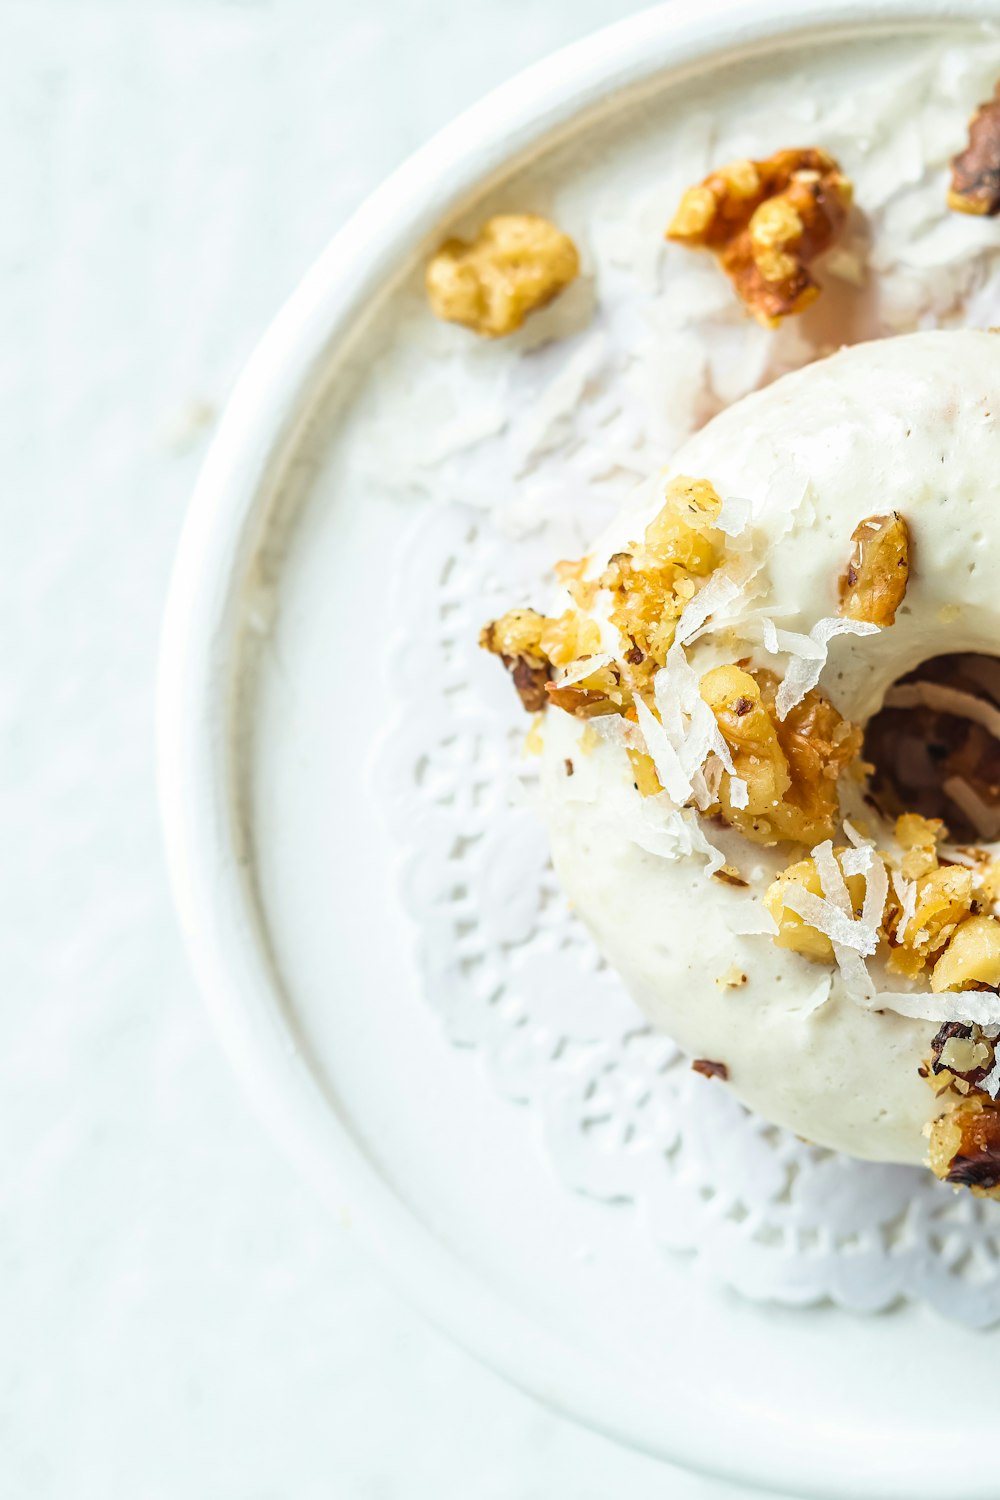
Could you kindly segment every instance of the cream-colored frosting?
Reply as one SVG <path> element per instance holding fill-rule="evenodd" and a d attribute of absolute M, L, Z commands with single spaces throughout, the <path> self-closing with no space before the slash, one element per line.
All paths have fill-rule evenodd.
<path fill-rule="evenodd" d="M 683 446 L 661 480 L 643 487 L 594 548 L 595 567 L 637 537 L 662 504 L 662 480 L 678 473 L 711 480 L 721 496 L 752 501 L 754 550 L 766 560 L 751 607 L 773 610 L 782 628 L 806 633 L 820 618 L 837 613 L 837 583 L 851 551 L 851 533 L 862 518 L 897 509 L 911 527 L 912 559 L 907 595 L 893 626 L 874 636 L 834 638 L 820 684 L 840 712 L 862 724 L 878 708 L 890 683 L 928 657 L 947 651 L 1000 652 L 1000 334 L 964 331 L 922 333 L 855 347 L 788 376 L 726 410 Z M 751 1108 L 813 1141 L 878 1161 L 921 1162 L 926 1154 L 923 1126 L 938 1112 L 932 1092 L 916 1072 L 936 1026 L 862 1008 L 847 994 L 836 970 L 828 1000 L 811 1009 L 828 968 L 776 947 L 767 935 L 740 935 L 774 873 L 793 857 L 788 848 L 767 850 L 730 831 L 707 830 L 751 884 L 746 890 L 706 879 L 701 855 L 666 858 L 640 847 L 632 836 L 640 802 L 623 749 L 607 742 L 580 745 L 582 724 L 552 709 L 546 719 L 541 794 L 556 870 L 569 897 L 646 1016 L 692 1055 L 726 1063 L 731 1088 Z M 694 642 L 687 654 L 697 672 L 734 657 L 732 639 L 717 633 Z M 783 673 L 787 661 L 756 647 L 754 661 Z M 746 974 L 746 985 L 726 984 L 735 974 Z"/>

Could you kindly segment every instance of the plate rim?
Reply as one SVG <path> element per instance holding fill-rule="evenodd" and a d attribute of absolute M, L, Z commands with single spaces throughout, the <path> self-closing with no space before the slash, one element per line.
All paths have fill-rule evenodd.
<path fill-rule="evenodd" d="M 195 485 L 177 551 L 162 626 L 156 714 L 158 790 L 169 880 L 189 960 L 220 1039 L 255 1107 L 305 1178 L 330 1202 L 349 1203 L 360 1232 L 393 1282 L 434 1324 L 489 1367 L 566 1416 L 649 1454 L 731 1482 L 818 1497 L 855 1493 L 859 1476 L 845 1476 L 845 1487 L 827 1488 L 812 1441 L 783 1449 L 769 1430 L 743 1422 L 722 1445 L 717 1427 L 693 1408 L 660 1417 L 661 1436 L 653 1441 L 643 1412 L 610 1401 L 600 1371 L 491 1290 L 404 1208 L 331 1108 L 285 1020 L 279 983 L 255 923 L 246 832 L 235 825 L 232 791 L 232 690 L 239 602 L 274 489 L 318 396 L 328 355 L 357 326 L 361 313 L 416 245 L 463 201 L 599 105 L 674 72 L 743 49 L 790 43 L 821 30 L 1000 20 L 999 0 L 801 0 L 791 27 L 782 0 L 701 0 L 696 16 L 674 0 L 665 0 L 556 51 L 495 89 L 448 125 L 390 175 L 362 204 L 321 254 L 260 340 L 235 387 Z M 870 1500 L 935 1493 L 953 1477 L 925 1450 L 863 1475 Z M 993 1494 L 988 1478 L 964 1480 L 968 1500 Z"/>

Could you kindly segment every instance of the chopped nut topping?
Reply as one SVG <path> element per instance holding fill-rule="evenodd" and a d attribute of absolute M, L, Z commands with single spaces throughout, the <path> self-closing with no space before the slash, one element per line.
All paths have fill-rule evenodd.
<path fill-rule="evenodd" d="M 956 1186 L 968 1186 L 978 1196 L 991 1196 L 1000 1185 L 1000 1111 L 980 1095 L 974 1095 L 957 1101 L 930 1126 L 929 1164 L 935 1175 Z"/>
<path fill-rule="evenodd" d="M 579 609 L 584 610 L 591 608 L 598 591 L 599 585 L 596 579 L 587 580 L 585 576 L 590 560 L 588 556 L 574 560 L 563 560 L 555 563 L 554 572 L 557 580 L 565 585 L 572 599 Z"/>
<path fill-rule="evenodd" d="M 961 212 L 982 216 L 992 216 L 1000 212 L 1000 83 L 992 99 L 978 108 L 969 125 L 969 145 L 952 160 L 952 178 L 947 200 L 950 207 Z"/>
<path fill-rule="evenodd" d="M 703 675 L 700 685 L 701 696 L 709 706 L 729 747 L 737 777 L 746 783 L 748 798 L 745 808 L 733 805 L 730 775 L 724 774 L 720 788 L 721 813 L 725 820 L 755 842 L 771 844 L 783 839 L 813 845 L 832 833 L 838 809 L 837 779 L 841 770 L 859 751 L 862 732 L 842 718 L 817 688 L 812 690 L 779 722 L 773 702 L 778 679 L 764 669 L 751 673 L 736 666 L 721 666 Z"/>
<path fill-rule="evenodd" d="M 600 644 L 600 631 L 595 622 L 574 611 L 568 611 L 558 618 L 546 617 L 531 609 L 510 611 L 487 625 L 480 634 L 480 645 L 500 658 L 511 675 L 523 705 L 528 712 L 537 713 L 547 706 L 550 698 L 546 690 L 551 680 L 554 668 L 594 653 Z M 579 684 L 582 690 L 593 685 L 589 681 Z"/>
<path fill-rule="evenodd" d="M 986 1036 L 980 1027 L 956 1022 L 947 1022 L 941 1026 L 932 1041 L 928 1070 L 935 1083 L 951 1087 L 960 1093 L 967 1093 L 981 1083 L 993 1068 L 995 1046 L 994 1041 Z"/>
<path fill-rule="evenodd" d="M 1000 987 L 1000 922 L 990 915 L 969 916 L 958 925 L 943 953 L 934 966 L 931 978 L 931 988 L 934 993 L 966 987 L 976 983 L 993 988 Z"/>
<path fill-rule="evenodd" d="M 964 866 L 939 863 L 935 842 L 943 826 L 915 815 L 905 815 L 896 822 L 896 838 L 903 851 L 901 876 L 909 885 L 907 892 L 897 887 L 899 875 L 895 874 L 880 918 L 878 936 L 888 944 L 887 970 L 915 980 L 930 968 L 932 993 L 972 988 L 1000 990 L 1000 921 L 981 910 L 972 871 Z M 779 928 L 773 942 L 819 962 L 831 962 L 835 955 L 829 938 L 785 904 L 785 891 L 794 882 L 816 897 L 825 894 L 815 861 L 811 858 L 796 861 L 777 876 L 765 894 L 764 905 Z M 960 1047 L 946 1056 L 935 1053 L 934 1075 L 944 1066 L 957 1076 L 967 1074 L 973 1065 L 990 1069 L 993 1055 L 972 1054 Z M 846 876 L 846 886 L 856 916 L 860 916 L 868 885 L 863 875 Z M 960 1033 L 942 1029 L 935 1041 L 950 1042 Z M 962 1033 L 977 1042 L 984 1039 L 974 1027 Z M 878 855 L 888 866 L 895 863 L 893 856 Z M 834 850 L 839 864 L 846 850 Z"/>
<path fill-rule="evenodd" d="M 708 1059 L 694 1059 L 691 1064 L 692 1070 L 708 1078 L 718 1077 L 724 1081 L 728 1080 L 729 1072 L 727 1065 L 722 1062 Z"/>
<path fill-rule="evenodd" d="M 819 295 L 820 289 L 808 268 L 809 263 L 831 245 L 843 227 L 852 199 L 852 187 L 834 159 L 822 150 L 811 148 L 779 151 L 765 161 L 738 160 L 716 171 L 684 194 L 666 237 L 687 246 L 712 248 L 748 310 L 762 323 L 774 327 L 783 317 L 801 312 Z"/>
<path fill-rule="evenodd" d="M 500 337 L 519 329 L 528 314 L 548 304 L 579 275 L 579 256 L 573 241 L 543 217 L 533 214 L 503 214 L 488 219 L 472 244 L 458 239 L 448 239 L 428 263 L 425 281 L 432 311 L 441 319 L 461 324 L 486 337 Z"/>
<path fill-rule="evenodd" d="M 742 888 L 748 887 L 749 883 L 734 867 L 729 864 L 725 864 L 713 872 L 713 877 L 723 883 Z"/>
<path fill-rule="evenodd" d="M 547 621 L 534 610 L 513 610 L 485 626 L 480 635 L 480 646 L 499 656 L 512 677 L 523 706 L 528 712 L 537 713 L 545 708 L 547 701 L 545 686 L 551 676 L 552 664 L 541 647 L 541 637 Z"/>
<path fill-rule="evenodd" d="M 916 879 L 938 868 L 937 843 L 947 832 L 941 819 L 928 819 L 916 814 L 903 814 L 896 820 L 895 829 L 896 840 L 904 852 L 900 864 L 901 874 L 908 879 Z"/>
<path fill-rule="evenodd" d="M 579 718 L 588 718 L 614 713 L 621 713 L 631 704 L 631 695 L 627 685 L 623 684 L 621 670 L 613 661 L 597 668 L 590 674 L 565 687 L 556 682 L 547 682 L 545 692 L 549 703 Z"/>
<path fill-rule="evenodd" d="M 634 784 L 642 797 L 655 796 L 663 790 L 656 771 L 654 763 L 650 756 L 640 751 L 628 749 L 627 753 L 633 770 Z"/>
<path fill-rule="evenodd" d="M 818 962 L 833 962 L 834 952 L 829 938 L 784 904 L 784 893 L 790 884 L 800 885 L 813 895 L 823 896 L 823 889 L 821 879 L 814 860 L 808 857 L 792 865 L 778 875 L 765 894 L 763 904 L 778 926 L 778 932 L 773 939 L 776 946 L 790 949 Z M 866 884 L 864 875 L 851 875 L 845 879 L 853 909 L 860 911 L 864 899 Z M 839 865 L 845 851 L 843 847 L 834 851 Z"/>
<path fill-rule="evenodd" d="M 840 582 L 840 614 L 848 618 L 865 621 L 881 626 L 891 626 L 906 591 L 909 573 L 909 535 L 907 523 L 897 512 L 886 516 L 873 516 L 859 523 L 852 535 L 855 549 Z"/>
<path fill-rule="evenodd" d="M 698 590 L 696 580 L 705 578 L 720 564 L 726 539 L 715 523 L 721 509 L 721 499 L 708 481 L 679 476 L 667 485 L 663 507 L 645 529 L 642 543 L 629 552 L 614 553 L 599 581 L 602 587 L 610 590 L 614 599 L 610 619 L 630 646 L 625 658 L 635 669 L 636 681 L 646 681 L 663 665 L 674 638 L 677 619 Z"/>
<path fill-rule="evenodd" d="M 893 942 L 898 946 L 888 959 L 888 969 L 914 977 L 922 970 L 932 955 L 940 952 L 957 928 L 970 914 L 973 899 L 971 871 L 963 867 L 945 866 L 930 871 L 917 879 L 914 915 L 903 925 L 900 914 L 895 914 L 890 923 Z"/>

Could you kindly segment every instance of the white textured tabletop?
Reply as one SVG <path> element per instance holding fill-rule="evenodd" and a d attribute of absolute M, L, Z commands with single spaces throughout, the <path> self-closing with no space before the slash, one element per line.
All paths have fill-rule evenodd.
<path fill-rule="evenodd" d="M 329 236 L 371 186 L 448 117 L 527 61 L 621 14 L 620 0 L 380 0 L 363 7 L 350 0 L 28 1 L 0 6 L 0 319 L 6 585 L 0 598 L 0 807 L 4 1001 L 0 1023 L 0 1251 L 0 1494 L 37 1500 L 307 1500 L 317 1496 L 364 1500 L 596 1500 L 733 1496 L 729 1488 L 689 1477 L 562 1422 L 451 1347 L 385 1287 L 351 1237 L 298 1182 L 245 1105 L 207 1021 L 180 950 L 162 867 L 154 792 L 153 697 L 160 609 L 187 495 L 218 410 L 262 327 Z"/>

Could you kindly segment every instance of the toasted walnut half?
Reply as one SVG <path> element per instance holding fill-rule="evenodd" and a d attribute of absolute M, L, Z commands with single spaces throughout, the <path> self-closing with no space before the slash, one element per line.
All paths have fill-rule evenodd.
<path fill-rule="evenodd" d="M 904 518 L 895 512 L 885 516 L 872 516 L 859 523 L 852 535 L 855 548 L 840 582 L 840 615 L 885 627 L 893 624 L 896 612 L 904 598 L 909 576 L 910 543 L 908 526 Z"/>
<path fill-rule="evenodd" d="M 747 309 L 763 324 L 774 326 L 784 317 L 803 311 L 821 291 L 807 266 L 832 244 L 841 231 L 852 200 L 852 186 L 830 154 L 816 148 L 781 150 L 765 161 L 738 160 L 723 167 L 686 192 L 667 231 L 667 239 L 686 245 L 713 249 Z"/>
<path fill-rule="evenodd" d="M 579 275 L 579 256 L 573 241 L 543 217 L 533 214 L 503 214 L 488 219 L 472 243 L 452 238 L 443 244 L 427 265 L 425 283 L 432 311 L 442 319 L 460 324 L 486 337 L 500 337 L 518 329 L 530 313 L 548 304 Z"/>
<path fill-rule="evenodd" d="M 723 775 L 719 793 L 722 817 L 752 840 L 766 844 L 787 840 L 812 845 L 831 835 L 838 811 L 837 779 L 843 767 L 859 753 L 862 731 L 842 718 L 817 688 L 808 693 L 781 722 L 773 705 L 778 679 L 764 669 L 751 673 L 738 666 L 725 665 L 707 672 L 700 681 L 700 694 L 711 709 L 729 747 L 737 777 L 747 784 L 747 806 L 733 805 L 731 776 Z"/>
<path fill-rule="evenodd" d="M 952 162 L 952 178 L 947 200 L 949 207 L 958 211 L 979 216 L 992 216 L 1000 212 L 1000 82 L 992 99 L 978 108 L 969 125 L 969 144 Z"/>
<path fill-rule="evenodd" d="M 929 1163 L 935 1175 L 954 1185 L 970 1187 L 976 1195 L 992 1195 L 1000 1185 L 1000 1111 L 979 1094 L 955 1101 L 932 1125 L 930 1130 Z"/>

